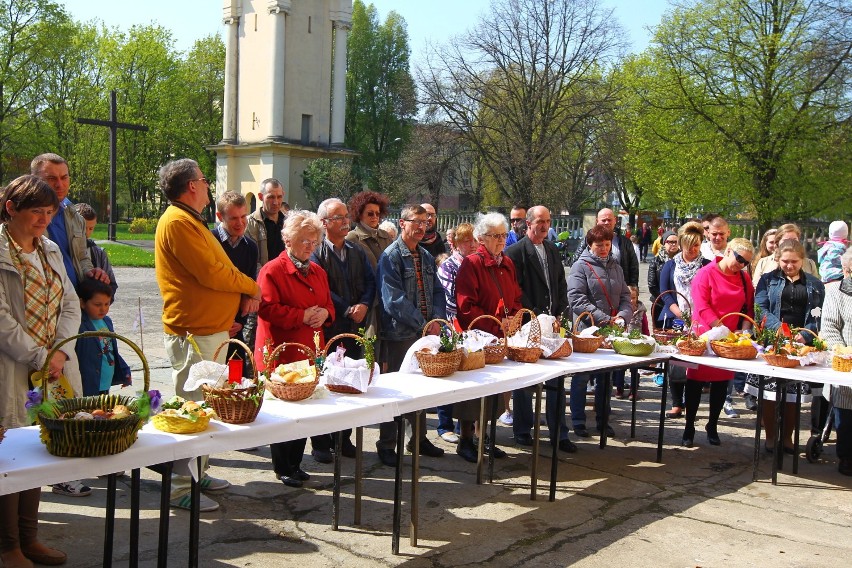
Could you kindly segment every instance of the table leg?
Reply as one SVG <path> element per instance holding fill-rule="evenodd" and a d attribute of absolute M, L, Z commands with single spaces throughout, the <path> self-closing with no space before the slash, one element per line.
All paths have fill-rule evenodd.
<path fill-rule="evenodd" d="M 201 494 L 199 482 L 193 477 L 191 480 L 191 505 L 190 516 L 189 539 L 189 559 L 188 564 L 189 568 L 197 568 L 198 564 L 200 529 L 200 496 Z M 199 478 L 204 475 L 202 467 L 202 457 L 198 457 L 196 460 Z"/>
<path fill-rule="evenodd" d="M 560 409 L 557 413 L 555 431 L 551 433 L 552 450 L 549 495 L 549 502 L 555 501 L 557 475 L 558 469 L 558 447 L 561 440 L 561 424 L 565 411 L 565 406 L 564 402 L 565 396 L 565 385 L 564 387 L 565 375 L 557 377 L 556 394 L 556 399 Z"/>
<path fill-rule="evenodd" d="M 637 400 L 638 396 L 639 373 L 639 369 L 635 367 L 630 369 L 631 380 L 630 385 L 630 392 L 633 394 L 631 408 L 631 419 L 630 438 L 635 440 Z"/>
<path fill-rule="evenodd" d="M 338 431 L 334 436 L 335 457 L 333 469 L 333 489 L 332 512 L 332 530 L 338 530 L 339 524 L 339 517 L 340 495 L 341 465 L 342 457 L 341 453 L 342 447 L 342 431 Z"/>
<path fill-rule="evenodd" d="M 397 431 L 396 450 L 397 458 L 395 474 L 394 491 L 393 525 L 392 534 L 392 552 L 395 556 L 399 554 L 401 519 L 401 499 L 402 477 L 402 464 L 404 448 L 404 439 L 405 435 L 404 420 L 402 416 L 399 416 L 394 419 L 396 423 Z"/>
<path fill-rule="evenodd" d="M 363 490 L 363 456 L 362 452 L 363 438 L 363 427 L 356 427 L 356 447 L 355 470 L 354 514 L 353 524 L 356 525 L 361 525 L 361 506 Z"/>
<path fill-rule="evenodd" d="M 601 449 L 605 448 L 607 444 L 607 427 L 609 423 L 609 414 L 607 411 L 610 405 L 612 385 L 612 371 L 609 371 L 603 374 L 604 380 L 604 392 L 603 403 L 601 422 L 600 421 L 601 427 L 599 447 Z"/>
<path fill-rule="evenodd" d="M 173 468 L 173 461 L 157 465 L 153 469 L 161 474 L 161 480 L 160 517 L 159 521 L 157 563 L 157 568 L 166 568 L 168 561 L 168 546 L 169 530 L 170 508 L 171 479 Z"/>
<path fill-rule="evenodd" d="M 138 468 L 131 471 L 131 496 L 130 519 L 130 540 L 129 563 L 130 568 L 137 568 L 139 559 L 139 540 L 140 518 L 140 492 L 141 486 L 140 471 Z"/>
<path fill-rule="evenodd" d="M 480 486 L 483 482 L 483 470 L 484 462 L 483 458 L 484 454 L 484 444 L 485 436 L 480 434 L 477 450 L 476 484 Z M 484 431 L 484 426 L 481 426 L 485 423 L 486 411 L 485 412 L 487 396 L 480 399 L 480 412 L 479 421 L 481 433 Z"/>
<path fill-rule="evenodd" d="M 762 375 L 758 377 L 758 391 L 756 416 L 753 467 L 753 481 L 757 481 L 760 456 L 760 449 L 763 407 L 763 397 L 766 377 Z"/>
<path fill-rule="evenodd" d="M 115 474 L 110 474 L 107 479 L 106 517 L 105 522 L 103 559 L 104 567 L 112 566 L 113 550 L 113 544 L 115 528 L 116 494 L 117 487 Z"/>
<path fill-rule="evenodd" d="M 496 444 L 496 425 L 498 405 L 498 401 L 501 397 L 501 395 L 492 395 L 492 400 L 490 422 L 490 438 L 492 445 L 492 450 L 489 454 L 489 483 L 494 483 L 494 463 L 495 459 L 493 450 Z M 483 438 L 485 434 L 485 429 L 483 426 L 482 430 Z"/>
<path fill-rule="evenodd" d="M 535 501 L 537 497 L 538 465 L 540 430 L 541 399 L 543 388 L 543 384 L 539 383 L 536 387 L 534 410 L 533 443 L 532 456 L 530 472 L 531 483 L 530 484 L 530 499 Z"/>
<path fill-rule="evenodd" d="M 801 396 L 802 383 L 796 383 L 797 389 L 795 408 L 795 418 L 794 441 L 793 472 L 794 476 L 798 474 L 799 454 L 800 428 Z"/>
<path fill-rule="evenodd" d="M 786 381 L 776 378 L 776 386 L 775 425 L 775 432 L 774 455 L 772 470 L 772 484 L 777 486 L 777 474 L 779 469 L 783 467 L 783 443 L 781 431 L 783 433 L 783 408 L 785 397 L 786 385 Z"/>
<path fill-rule="evenodd" d="M 662 462 L 662 457 L 664 438 L 664 433 L 666 414 L 667 397 L 669 382 L 669 372 L 670 364 L 668 360 L 664 363 L 663 370 L 663 380 L 661 396 L 658 435 L 658 439 L 656 460 L 657 464 Z"/>
<path fill-rule="evenodd" d="M 419 501 L 419 454 L 421 430 L 420 423 L 420 419 L 423 411 L 419 410 L 414 413 L 414 417 L 412 429 L 413 443 L 413 449 L 411 479 L 410 527 L 410 546 L 417 547 L 418 531 Z"/>

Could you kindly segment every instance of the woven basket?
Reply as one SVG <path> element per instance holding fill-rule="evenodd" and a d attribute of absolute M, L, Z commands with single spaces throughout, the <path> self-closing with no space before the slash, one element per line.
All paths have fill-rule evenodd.
<path fill-rule="evenodd" d="M 441 378 L 448 376 L 454 373 L 460 366 L 463 353 L 461 349 L 456 349 L 449 353 L 442 352 L 432 353 L 425 349 L 416 352 L 415 355 L 422 371 L 425 376 Z M 425 323 L 421 336 L 425 336 L 428 329 L 433 322 L 439 322 L 452 329 L 451 325 L 448 321 L 441 319 L 433 319 Z"/>
<path fill-rule="evenodd" d="M 486 345 L 484 349 L 484 360 L 485 364 L 497 364 L 501 362 L 506 358 L 507 350 L 505 337 L 497 339 L 497 342 Z M 495 317 L 487 314 L 483 314 L 473 319 L 468 326 L 468 330 L 471 330 L 476 322 L 481 319 L 490 319 L 494 320 L 505 334 L 502 322 Z"/>
<path fill-rule="evenodd" d="M 570 356 L 573 352 L 571 341 L 566 338 L 563 342 L 561 346 L 549 356 L 548 355 L 547 359 L 556 359 Z"/>
<path fill-rule="evenodd" d="M 624 355 L 633 356 L 646 356 L 654 351 L 655 345 L 647 343 L 634 343 L 627 339 L 615 339 L 612 343 L 614 352 Z"/>
<path fill-rule="evenodd" d="M 714 353 L 720 357 L 739 360 L 747 360 L 754 359 L 757 355 L 758 351 L 753 345 L 741 346 L 721 341 L 711 341 L 710 346 Z M 756 334 L 760 332 L 760 327 L 752 318 L 747 315 L 740 312 L 733 312 L 723 315 L 720 319 L 720 323 L 726 318 L 730 316 L 740 316 L 750 321 Z"/>
<path fill-rule="evenodd" d="M 674 293 L 682 297 L 686 302 L 689 307 L 689 311 L 691 314 L 692 306 L 687 297 L 683 294 L 672 289 L 661 292 L 658 296 L 657 296 L 651 307 L 650 313 L 651 315 L 651 335 L 660 343 L 666 344 L 671 343 L 678 337 L 684 334 L 683 332 L 669 329 L 657 328 L 655 318 L 653 317 L 654 309 L 660 300 L 666 295 L 670 293 Z"/>
<path fill-rule="evenodd" d="M 276 398 L 286 401 L 300 401 L 306 399 L 312 395 L 316 388 L 319 382 L 319 370 L 318 368 L 314 381 L 307 383 L 286 383 L 270 379 L 266 381 L 266 387 Z M 311 361 L 315 361 L 315 353 L 311 348 L 299 343 L 285 343 L 278 346 L 266 358 L 265 365 L 270 375 L 275 369 L 271 368 L 280 352 L 289 347 L 294 347 L 302 352 L 307 360 Z"/>
<path fill-rule="evenodd" d="M 326 387 L 329 391 L 342 394 L 361 394 L 364 392 L 351 385 L 331 384 L 326 381 Z M 327 341 L 322 353 L 323 353 L 323 360 L 327 360 L 329 346 L 337 340 L 348 337 L 356 340 L 361 339 L 361 336 L 350 333 L 342 333 L 332 337 Z M 375 366 L 370 371 L 368 385 L 371 384 L 374 376 Z"/>
<path fill-rule="evenodd" d="M 832 358 L 832 369 L 836 371 L 845 372 L 852 371 L 852 358 L 846 358 L 835 355 Z"/>
<path fill-rule="evenodd" d="M 589 337 L 580 337 L 572 332 L 572 340 L 574 352 L 581 353 L 593 353 L 603 344 L 604 338 L 599 336 Z M 573 329 L 577 329 L 578 323 L 583 316 L 587 315 L 591 321 L 591 325 L 594 326 L 594 319 L 590 312 L 586 311 L 578 315 L 575 319 Z"/>
<path fill-rule="evenodd" d="M 256 386 L 244 389 L 226 388 L 214 388 L 206 384 L 202 385 L 204 399 L 215 411 L 221 421 L 233 424 L 244 424 L 253 422 L 256 418 L 263 403 L 263 395 L 265 390 L 264 383 L 259 378 L 252 351 L 246 344 L 236 339 L 230 339 L 219 345 L 214 354 L 213 359 L 217 358 L 221 349 L 228 344 L 236 344 L 246 352 L 253 371 L 253 378 Z"/>
<path fill-rule="evenodd" d="M 208 428 L 211 416 L 204 414 L 200 415 L 194 421 L 184 416 L 174 415 L 165 415 L 160 413 L 153 416 L 151 420 L 155 428 L 164 432 L 182 434 L 190 434 L 202 432 Z"/>
<path fill-rule="evenodd" d="M 143 418 L 134 413 L 138 410 L 138 400 L 132 397 L 120 395 L 101 395 L 89 397 L 56 400 L 55 414 L 51 415 L 40 412 L 36 418 L 41 431 L 41 438 L 50 454 L 62 457 L 97 457 L 119 453 L 129 448 L 137 439 L 137 434 L 143 423 Z M 48 354 L 41 372 L 43 384 L 48 378 L 48 366 L 52 356 L 60 348 L 71 340 L 90 338 L 108 338 L 120 340 L 130 346 L 137 354 L 143 365 L 144 393 L 149 390 L 150 372 L 147 359 L 136 344 L 124 337 L 106 330 L 84 332 L 70 337 L 56 344 Z M 97 409 L 109 410 L 117 405 L 126 405 L 134 414 L 126 418 L 103 420 L 76 420 L 67 416 L 72 416 L 80 411 L 90 412 Z M 51 389 L 43 389 L 46 399 Z"/>
<path fill-rule="evenodd" d="M 768 365 L 775 366 L 775 367 L 792 368 L 800 366 L 800 361 L 797 359 L 790 359 L 787 355 L 771 354 L 764 354 L 762 355 Z"/>
<path fill-rule="evenodd" d="M 687 338 L 676 343 L 676 347 L 681 354 L 689 356 L 702 356 L 706 351 L 707 345 L 707 341 L 703 339 Z"/>
<path fill-rule="evenodd" d="M 466 371 L 479 369 L 485 367 L 485 355 L 484 351 L 479 351 L 470 353 L 462 350 L 462 357 L 459 365 L 458 370 L 462 371 Z"/>
<path fill-rule="evenodd" d="M 523 322 L 523 313 L 530 314 L 531 320 L 530 332 L 525 347 L 519 347 L 507 346 L 507 357 L 512 360 L 524 363 L 536 363 L 543 353 L 540 346 L 541 328 L 535 313 L 528 309 L 522 308 L 513 316 L 509 322 L 509 328 L 507 332 L 508 337 L 520 332 Z"/>

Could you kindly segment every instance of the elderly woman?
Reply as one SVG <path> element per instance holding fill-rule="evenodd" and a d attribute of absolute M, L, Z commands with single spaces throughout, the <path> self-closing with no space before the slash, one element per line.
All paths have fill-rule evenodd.
<path fill-rule="evenodd" d="M 473 230 L 473 237 L 479 242 L 476 252 L 464 258 L 458 270 L 455 287 L 458 321 L 465 330 L 474 319 L 482 315 L 492 315 L 500 321 L 513 315 L 522 308 L 521 292 L 516 279 L 515 267 L 510 258 L 502 253 L 508 233 L 508 224 L 504 216 L 498 213 L 479 215 Z M 479 399 L 454 405 L 454 411 L 460 422 L 461 432 L 457 453 L 466 460 L 475 463 L 478 457 L 473 438 L 474 421 L 478 415 Z M 490 319 L 482 319 L 475 323 L 476 328 L 498 336 L 502 333 L 501 326 Z M 506 454 L 491 442 L 486 444 L 486 451 L 493 451 L 495 457 L 502 457 Z M 458 244 L 459 235 L 457 231 L 455 240 Z"/>
<path fill-rule="evenodd" d="M 313 348 L 316 335 L 322 345 L 322 328 L 331 325 L 335 315 L 326 272 L 309 258 L 323 237 L 322 223 L 316 213 L 300 210 L 291 210 L 285 220 L 281 234 L 286 250 L 263 266 L 258 276 L 258 281 L 262 294 L 259 310 L 255 357 L 260 372 L 268 367 L 263 357 L 263 348 L 270 339 L 274 347 L 284 343 L 299 343 Z M 310 477 L 300 468 L 307 439 L 271 444 L 272 461 L 275 473 L 286 486 L 299 487 Z M 268 366 L 272 369 L 279 364 L 297 361 L 306 358 L 301 351 L 292 346 L 281 351 L 276 361 L 271 361 Z"/>
<path fill-rule="evenodd" d="M 719 325 L 725 325 L 731 329 L 750 329 L 752 323 L 739 316 L 722 317 L 733 312 L 744 313 L 750 317 L 754 317 L 754 289 L 747 271 L 755 251 L 753 245 L 745 239 L 737 238 L 729 242 L 723 256 L 719 257 L 699 270 L 692 281 L 693 323 L 701 333 Z M 687 371 L 686 397 L 686 424 L 682 439 L 682 446 L 692 447 L 694 439 L 694 424 L 704 383 L 710 382 L 710 405 L 708 421 L 705 427 L 708 441 L 711 445 L 721 445 L 717 430 L 718 418 L 724 405 L 729 383 L 733 377 L 733 372 L 701 366 Z"/>
<path fill-rule="evenodd" d="M 661 301 L 662 308 L 656 319 L 658 326 L 665 329 L 673 327 L 675 320 L 690 318 L 692 303 L 692 280 L 700 269 L 711 261 L 701 255 L 700 248 L 703 241 L 703 229 L 702 224 L 694 221 L 684 224 L 678 231 L 678 240 L 680 251 L 675 257 L 664 265 L 661 270 L 659 287 L 661 292 L 674 289 L 677 293 L 666 293 Z M 672 410 L 666 415 L 670 418 L 679 418 L 683 416 L 685 383 L 685 367 L 670 365 L 669 381 L 672 398 Z"/>
<path fill-rule="evenodd" d="M 613 231 L 603 225 L 597 225 L 586 233 L 586 242 L 588 246 L 571 268 L 568 278 L 568 299 L 575 319 L 584 312 L 590 312 L 596 326 L 611 324 L 623 326 L 633 317 L 629 288 L 620 265 L 611 254 Z M 585 425 L 585 406 L 587 375 L 581 374 L 572 376 L 570 400 L 573 428 L 578 437 L 590 437 Z M 603 375 L 591 375 L 596 379 L 595 398 L 596 423 L 598 432 L 602 432 L 603 426 L 605 393 Z M 591 324 L 585 317 L 578 324 L 577 333 Z M 607 425 L 607 437 L 616 435 L 611 426 Z"/>
<path fill-rule="evenodd" d="M 820 313 L 825 295 L 825 287 L 819 279 L 803 271 L 802 267 L 806 257 L 803 245 L 795 240 L 781 241 L 777 248 L 778 268 L 762 276 L 756 288 L 755 301 L 766 318 L 766 327 L 777 331 L 784 322 L 792 329 L 803 328 L 815 333 L 819 331 L 816 314 Z M 776 382 L 767 382 L 764 388 L 764 410 L 762 418 L 766 434 L 766 449 L 771 452 L 775 446 Z M 794 453 L 792 438 L 795 420 L 796 385 L 791 384 L 786 394 L 784 409 L 784 453 Z M 747 379 L 746 392 L 755 396 L 759 394 L 759 376 L 749 375 Z M 812 343 L 814 334 L 800 331 L 794 335 L 795 341 L 806 344 Z M 810 402 L 810 386 L 801 382 L 802 402 Z"/>
<path fill-rule="evenodd" d="M 822 314 L 822 336 L 830 349 L 837 345 L 852 346 L 852 249 L 848 249 L 841 257 L 841 261 L 844 277 L 839 286 L 828 287 Z M 831 386 L 830 400 L 834 407 L 834 415 L 837 440 L 836 450 L 839 463 L 838 470 L 843 475 L 852 476 L 852 388 Z"/>
<path fill-rule="evenodd" d="M 3 191 L 0 201 L 0 332 L 5 340 L 0 343 L 0 383 L 3 395 L 0 410 L 3 427 L 14 428 L 30 425 L 25 407 L 30 374 L 47 364 L 50 382 L 64 374 L 75 392 L 66 396 L 81 395 L 82 389 L 73 340 L 47 358 L 52 346 L 76 334 L 80 324 L 81 315 L 79 302 L 66 272 L 59 247 L 43 235 L 59 204 L 55 192 L 46 183 L 35 176 L 22 176 L 12 181 Z M 41 489 L 36 488 L 0 496 L 0 556 L 5 567 L 31 567 L 33 562 L 56 566 L 66 561 L 66 553 L 48 547 L 38 540 L 38 512 Z"/>

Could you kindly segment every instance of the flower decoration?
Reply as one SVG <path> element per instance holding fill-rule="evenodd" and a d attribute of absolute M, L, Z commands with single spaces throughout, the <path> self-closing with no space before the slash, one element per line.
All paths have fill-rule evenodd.
<path fill-rule="evenodd" d="M 44 414 L 53 417 L 57 417 L 59 413 L 56 402 L 51 400 L 45 401 L 43 397 L 42 389 L 37 387 L 27 392 L 27 400 L 25 404 L 27 411 L 27 418 L 30 423 L 36 423 L 39 414 Z"/>
<path fill-rule="evenodd" d="M 137 413 L 145 422 L 152 416 L 160 412 L 162 408 L 162 396 L 159 390 L 153 389 L 142 393 L 137 400 Z"/>

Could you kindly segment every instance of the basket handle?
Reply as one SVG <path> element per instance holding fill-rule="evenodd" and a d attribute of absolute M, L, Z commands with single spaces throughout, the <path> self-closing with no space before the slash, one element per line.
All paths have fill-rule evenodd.
<path fill-rule="evenodd" d="M 757 322 L 748 315 L 741 312 L 731 312 L 720 317 L 719 319 L 720 323 L 726 318 L 733 315 L 741 316 L 749 321 L 753 324 L 753 328 L 756 333 L 760 333 L 761 329 Z"/>
<path fill-rule="evenodd" d="M 83 332 L 69 337 L 55 344 L 48 353 L 46 357 L 45 362 L 40 372 L 42 377 L 42 386 L 46 385 L 49 379 L 49 364 L 52 356 L 64 345 L 74 340 L 90 338 L 109 338 L 123 341 L 133 349 L 142 362 L 143 368 L 143 381 L 144 387 L 143 392 L 147 393 L 150 385 L 150 371 L 147 359 L 139 347 L 132 341 L 116 333 L 105 330 L 97 330 Z M 44 400 L 46 401 L 48 397 L 48 392 L 52 389 L 42 388 Z"/>
<path fill-rule="evenodd" d="M 533 311 L 526 308 L 522 308 L 516 312 L 511 321 L 511 325 L 512 329 L 509 335 L 513 335 L 521 329 L 522 325 L 523 314 L 526 313 L 530 315 L 531 321 L 530 334 L 528 335 L 527 348 L 540 347 L 541 343 L 541 327 L 536 315 Z"/>
<path fill-rule="evenodd" d="M 422 330 L 421 337 L 425 337 L 428 329 L 432 323 L 437 322 L 442 323 L 448 328 L 454 331 L 454 330 L 450 322 L 444 319 L 436 318 L 431 320 L 427 321 Z"/>
<path fill-rule="evenodd" d="M 312 362 L 315 362 L 315 352 L 309 347 L 303 344 L 294 342 L 288 343 L 286 342 L 281 344 L 271 351 L 268 355 L 264 357 L 264 362 L 267 372 L 271 372 L 270 366 L 272 362 L 274 362 L 282 351 L 288 347 L 292 346 L 299 350 L 304 354 L 307 355 L 307 359 Z"/>
<path fill-rule="evenodd" d="M 651 319 L 653 320 L 651 324 L 651 329 L 652 335 L 656 330 L 656 326 L 655 328 L 656 321 L 653 316 L 654 310 L 660 300 L 666 295 L 670 293 L 674 293 L 682 297 L 686 302 L 689 307 L 690 314 L 692 311 L 692 305 L 688 298 L 683 294 L 674 289 L 670 289 L 659 293 L 655 300 L 652 304 L 651 309 Z"/>
<path fill-rule="evenodd" d="M 219 354 L 221 349 L 227 345 L 232 344 L 238 345 L 240 347 L 247 353 L 249 361 L 253 370 L 253 377 L 256 383 L 258 380 L 258 373 L 253 354 L 251 349 L 243 342 L 237 339 L 230 338 L 219 345 L 215 351 L 213 357 L 215 361 Z"/>
<path fill-rule="evenodd" d="M 471 321 L 468 326 L 468 331 L 472 330 L 474 324 L 481 319 L 490 319 L 496 322 L 505 337 L 506 331 L 503 326 L 503 323 L 496 317 L 489 314 L 483 314 L 478 316 Z"/>
<path fill-rule="evenodd" d="M 585 311 L 579 314 L 578 314 L 574 321 L 572 333 L 576 330 L 579 322 L 584 316 L 588 316 L 591 322 L 591 326 L 595 326 L 595 322 L 592 314 L 588 311 Z"/>
<path fill-rule="evenodd" d="M 324 359 L 328 357 L 328 350 L 332 343 L 340 339 L 347 338 L 351 338 L 357 341 L 363 339 L 362 337 L 356 334 L 350 333 L 341 333 L 334 336 L 327 340 L 325 346 L 322 350 L 322 355 Z"/>

